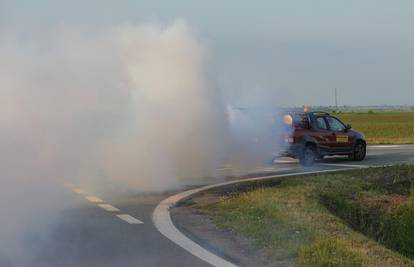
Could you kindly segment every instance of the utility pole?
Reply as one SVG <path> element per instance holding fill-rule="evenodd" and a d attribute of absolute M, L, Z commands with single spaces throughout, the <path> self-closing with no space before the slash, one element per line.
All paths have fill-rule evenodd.
<path fill-rule="evenodd" d="M 334 91 L 335 93 L 335 102 L 336 112 L 338 112 L 338 100 L 337 89 L 336 87 Z"/>

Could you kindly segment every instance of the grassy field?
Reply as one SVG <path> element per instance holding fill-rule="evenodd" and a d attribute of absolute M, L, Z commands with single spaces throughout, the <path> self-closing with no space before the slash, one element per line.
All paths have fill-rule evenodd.
<path fill-rule="evenodd" d="M 411 188 L 414 178 L 414 166 L 396 166 L 383 168 L 356 170 L 341 173 L 292 178 L 286 179 L 279 185 L 267 188 L 259 187 L 246 192 L 234 193 L 223 198 L 216 203 L 201 208 L 211 216 L 215 225 L 251 239 L 258 249 L 264 252 L 269 259 L 269 265 L 296 266 L 414 266 L 414 198 L 411 194 Z"/>
<path fill-rule="evenodd" d="M 371 113 L 340 113 L 335 115 L 345 122 L 351 124 L 354 129 L 362 132 L 365 134 L 369 144 L 410 144 L 414 143 L 414 112 L 375 112 Z"/>

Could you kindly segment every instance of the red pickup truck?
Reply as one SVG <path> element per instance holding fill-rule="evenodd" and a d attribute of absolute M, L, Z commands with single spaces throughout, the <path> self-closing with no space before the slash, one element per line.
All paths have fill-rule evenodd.
<path fill-rule="evenodd" d="M 356 131 L 352 130 L 350 124 L 346 125 L 342 121 L 326 112 L 294 112 L 283 115 L 284 133 L 284 146 L 279 155 L 298 158 L 304 166 L 312 166 L 316 159 L 320 159 L 327 155 L 347 155 L 351 160 L 360 161 L 364 159 L 366 155 L 366 141 L 364 135 Z"/>

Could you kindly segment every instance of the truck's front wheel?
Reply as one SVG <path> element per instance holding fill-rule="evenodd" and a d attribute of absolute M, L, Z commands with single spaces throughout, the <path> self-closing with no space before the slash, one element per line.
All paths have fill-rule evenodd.
<path fill-rule="evenodd" d="M 362 141 L 357 141 L 357 142 L 354 147 L 353 151 L 354 152 L 349 155 L 349 159 L 355 161 L 361 161 L 365 158 L 366 154 L 366 144 Z"/>

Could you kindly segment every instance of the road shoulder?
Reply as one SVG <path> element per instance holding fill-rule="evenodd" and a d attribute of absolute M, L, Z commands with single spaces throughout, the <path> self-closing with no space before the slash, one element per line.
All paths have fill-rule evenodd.
<path fill-rule="evenodd" d="M 187 236 L 208 250 L 240 266 L 268 266 L 264 252 L 256 248 L 252 245 L 252 241 L 233 232 L 224 230 L 219 228 L 212 222 L 212 218 L 197 207 L 211 204 L 219 201 L 222 194 L 216 191 L 208 191 L 196 195 L 189 199 L 180 202 L 170 210 L 172 218 L 176 227 Z"/>

